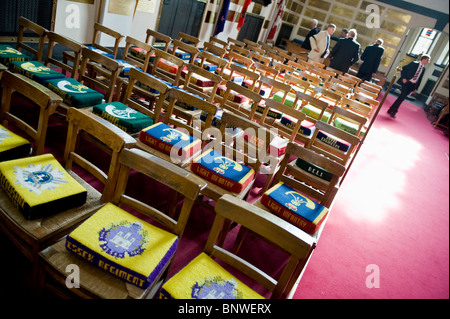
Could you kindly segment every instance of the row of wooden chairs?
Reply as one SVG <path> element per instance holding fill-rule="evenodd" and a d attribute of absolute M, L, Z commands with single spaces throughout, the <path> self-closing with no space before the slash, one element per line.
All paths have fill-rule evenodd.
<path fill-rule="evenodd" d="M 130 168 L 141 171 L 146 167 L 145 173 L 160 182 L 168 181 L 168 175 L 172 174 L 181 180 L 181 176 L 196 183 L 187 187 L 198 190 L 193 196 L 197 203 L 216 201 L 217 224 L 213 226 L 205 251 L 210 255 L 219 258 L 226 255 L 216 248 L 216 243 L 223 243 L 231 224 L 227 219 L 232 219 L 242 225 L 242 230 L 246 229 L 268 239 L 285 238 L 279 232 L 288 232 L 292 243 L 278 242 L 293 255 L 280 281 L 264 279 L 264 286 L 274 293 L 271 297 L 285 297 L 291 292 L 305 265 L 317 241 L 320 231 L 311 235 L 302 231 L 272 214 L 262 213 L 269 210 L 266 206 L 246 203 L 244 201 L 264 161 L 270 162 L 270 158 L 259 156 L 247 156 L 259 150 L 268 150 L 272 141 L 277 137 L 287 137 L 288 142 L 285 148 L 284 156 L 278 158 L 272 174 L 274 178 L 268 180 L 267 188 L 277 185 L 280 181 L 302 191 L 322 205 L 330 208 L 336 195 L 339 178 L 344 172 L 345 166 L 326 156 L 319 155 L 321 151 L 312 149 L 312 143 L 305 148 L 296 142 L 300 125 L 306 117 L 300 110 L 284 105 L 288 94 L 292 89 L 292 85 L 288 85 L 268 76 L 268 70 L 254 62 L 247 68 L 228 62 L 226 67 L 230 69 L 230 81 L 220 77 L 218 82 L 225 85 L 224 96 L 199 90 L 205 97 L 191 95 L 177 86 L 177 80 L 183 83 L 181 88 L 188 88 L 192 77 L 196 73 L 207 76 L 202 70 L 205 65 L 200 62 L 200 69 L 193 63 L 182 64 L 177 71 L 187 69 L 183 81 L 181 75 L 173 77 L 161 78 L 171 72 L 158 72 L 160 59 L 168 60 L 169 56 L 162 52 L 168 52 L 150 47 L 146 54 L 156 54 L 151 69 L 144 68 L 150 74 L 131 68 L 126 79 L 113 81 L 117 98 L 128 106 L 142 105 L 142 100 L 152 96 L 153 111 L 146 114 L 153 117 L 154 123 L 159 123 L 161 118 L 169 127 L 184 128 L 190 135 L 203 134 L 208 129 L 212 129 L 212 123 L 219 110 L 223 111 L 219 124 L 220 139 L 214 137 L 213 129 L 202 145 L 209 143 L 232 159 L 240 158 L 243 164 L 251 165 L 255 173 L 253 180 L 239 193 L 229 191 L 192 171 L 193 166 L 188 162 L 174 166 L 171 158 L 140 140 L 126 137 L 126 142 L 120 143 L 122 150 L 115 153 L 111 165 L 116 164 L 105 180 L 119 186 L 110 187 L 103 199 L 118 204 L 123 196 L 126 177 Z M 75 142 L 74 132 L 79 132 L 71 125 L 82 125 L 84 130 L 98 138 L 107 130 L 117 131 L 117 127 L 113 127 L 92 114 L 90 109 L 79 111 L 69 106 L 67 118 L 69 125 L 67 148 Z M 64 274 L 64 266 L 74 262 L 67 258 L 63 243 L 59 242 L 42 251 L 43 245 L 33 249 L 34 257 L 39 256 L 44 262 L 41 275 L 36 277 L 41 279 Z M 94 275 L 93 286 L 82 286 L 89 291 L 85 296 L 94 296 L 113 297 L 105 294 L 106 286 L 116 285 L 124 297 L 142 297 L 147 294 L 121 281 L 109 283 L 110 277 L 105 278 L 101 275 Z M 303 159 L 312 164 L 316 164 L 332 174 L 333 178 L 329 181 L 320 180 L 313 173 L 300 169 L 290 160 L 294 157 Z M 269 116 L 269 111 L 287 114 L 296 120 L 293 132 L 285 132 L 275 136 L 270 128 L 281 127 L 280 123 Z M 251 67 L 255 67 L 251 74 L 256 74 L 252 89 L 246 89 L 232 81 L 232 72 L 240 71 L 244 73 Z M 238 110 L 228 101 L 232 91 L 245 93 L 259 102 L 248 107 L 241 103 Z M 176 102 L 187 105 L 193 105 L 202 111 L 191 114 L 191 121 L 186 120 L 181 109 L 176 112 Z M 316 124 L 315 134 L 331 129 L 330 134 L 337 136 L 345 132 L 319 120 Z M 94 74 L 106 77 L 108 72 L 100 73 L 101 62 L 89 66 L 87 59 L 85 63 L 81 62 L 80 74 L 88 70 Z M 251 130 L 259 133 L 255 142 L 254 136 L 243 136 L 238 133 L 232 135 L 231 144 L 229 139 L 229 127 L 239 127 L 245 132 Z M 284 92 L 279 103 L 272 98 L 262 97 L 263 85 L 272 86 L 268 97 L 272 97 L 279 92 Z M 292 105 L 314 98 L 303 92 L 298 92 Z M 75 151 L 66 148 L 64 158 L 66 163 L 72 162 L 67 158 Z M 242 209 L 248 213 L 243 220 L 235 215 Z M 257 112 L 257 107 L 260 101 L 266 102 L 261 113 Z M 81 58 L 90 54 L 86 49 L 82 47 Z M 45 280 L 39 287 L 50 286 L 49 281 Z M 234 59 L 232 50 L 227 52 L 228 56 Z M 270 226 L 271 231 L 264 231 L 266 224 Z M 117 91 L 117 82 L 120 82 L 121 91 Z M 271 90 L 278 86 L 285 90 Z M 121 131 L 120 137 L 129 136 Z M 22 226 L 26 222 L 22 220 L 18 224 Z M 90 273 L 94 268 L 86 266 Z M 127 173 L 120 174 L 123 168 Z M 323 107 L 322 116 L 327 107 Z M 141 107 L 140 112 L 147 112 Z M 253 138 L 253 143 L 246 143 Z M 239 145 L 238 140 L 246 145 Z M 181 232 L 174 232 L 181 237 Z M 254 277 L 261 279 L 261 274 Z M 243 117 L 247 109 L 247 117 Z M 203 120 L 199 117 L 203 112 Z M 153 163 L 145 163 L 146 159 Z M 162 175 L 156 176 L 159 171 Z M 242 247 L 240 242 L 236 245 Z"/>

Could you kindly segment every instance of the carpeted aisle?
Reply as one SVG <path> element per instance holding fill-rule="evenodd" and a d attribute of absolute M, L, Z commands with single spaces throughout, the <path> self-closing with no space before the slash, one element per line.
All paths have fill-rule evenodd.
<path fill-rule="evenodd" d="M 320 240 L 294 296 L 299 299 L 320 298 L 426 298 L 449 298 L 449 163 L 448 158 L 449 140 L 441 130 L 432 127 L 420 107 L 404 102 L 394 120 L 386 112 L 396 97 L 390 94 L 384 104 L 339 192 Z"/>

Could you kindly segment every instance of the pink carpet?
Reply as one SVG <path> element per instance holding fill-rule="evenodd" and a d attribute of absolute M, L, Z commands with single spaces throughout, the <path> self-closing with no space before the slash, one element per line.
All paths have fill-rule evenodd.
<path fill-rule="evenodd" d="M 423 109 L 410 103 L 403 103 L 395 120 L 385 112 L 395 99 L 391 94 L 386 100 L 339 192 L 322 235 L 293 298 L 406 298 L 449 298 L 449 139 L 442 131 L 431 126 Z"/>

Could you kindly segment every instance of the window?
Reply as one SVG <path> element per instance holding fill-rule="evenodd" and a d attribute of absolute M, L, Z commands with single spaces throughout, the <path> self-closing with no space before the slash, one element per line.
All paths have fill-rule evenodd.
<path fill-rule="evenodd" d="M 411 51 L 410 50 L 410 54 L 414 55 L 418 55 L 424 53 L 428 53 L 431 47 L 435 37 L 437 33 L 435 30 L 427 28 L 423 28 L 414 45 Z"/>

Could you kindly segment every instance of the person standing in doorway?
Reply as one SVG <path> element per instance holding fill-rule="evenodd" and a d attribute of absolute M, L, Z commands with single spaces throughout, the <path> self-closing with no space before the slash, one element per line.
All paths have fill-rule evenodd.
<path fill-rule="evenodd" d="M 384 48 L 380 45 L 384 44 L 382 39 L 378 39 L 375 44 L 367 46 L 362 55 L 361 54 L 361 59 L 363 62 L 358 71 L 357 76 L 361 79 L 366 81 L 370 81 L 372 77 L 376 74 L 382 57 L 384 53 Z"/>
<path fill-rule="evenodd" d="M 350 29 L 348 33 L 348 37 L 340 39 L 333 48 L 330 54 L 330 67 L 336 69 L 345 73 L 347 73 L 351 65 L 352 65 L 359 60 L 360 43 L 356 42 L 357 32 L 355 29 Z"/>
<path fill-rule="evenodd" d="M 402 68 L 401 75 L 397 83 L 402 86 L 400 95 L 398 97 L 390 107 L 387 112 L 393 118 L 395 118 L 399 108 L 401 104 L 406 98 L 410 94 L 415 93 L 421 82 L 425 71 L 425 65 L 429 63 L 430 56 L 424 53 L 419 61 L 413 61 L 408 64 Z"/>
<path fill-rule="evenodd" d="M 308 55 L 309 60 L 310 60 L 322 63 L 324 59 L 328 56 L 329 52 L 330 39 L 331 35 L 335 32 L 336 25 L 332 24 L 328 24 L 327 30 L 322 31 L 315 35 L 311 36 L 310 41 L 311 46 L 311 50 Z"/>
<path fill-rule="evenodd" d="M 311 29 L 306 36 L 304 41 L 302 45 L 302 48 L 309 50 L 311 50 L 310 39 L 310 37 L 319 33 L 318 22 L 318 20 L 317 19 L 313 19 L 311 22 Z"/>

